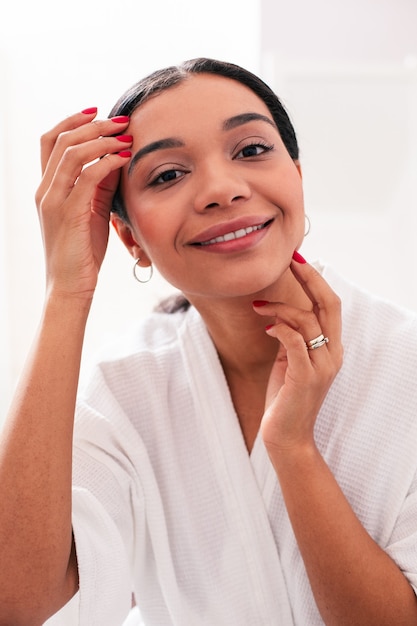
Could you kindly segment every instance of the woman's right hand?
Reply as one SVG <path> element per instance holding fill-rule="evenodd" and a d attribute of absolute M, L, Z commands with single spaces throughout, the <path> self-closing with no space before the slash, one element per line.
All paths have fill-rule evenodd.
<path fill-rule="evenodd" d="M 48 292 L 91 300 L 97 283 L 98 273 L 104 258 L 108 240 L 111 201 L 119 181 L 120 169 L 130 157 L 131 136 L 122 134 L 129 124 L 129 118 L 121 117 L 104 120 L 95 120 L 97 109 L 89 109 L 67 118 L 41 137 L 42 180 L 36 194 L 36 200 L 42 232 L 46 261 L 46 284 Z"/>

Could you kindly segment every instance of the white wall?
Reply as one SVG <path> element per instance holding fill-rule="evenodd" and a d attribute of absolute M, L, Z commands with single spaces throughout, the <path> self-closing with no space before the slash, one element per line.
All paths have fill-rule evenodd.
<path fill-rule="evenodd" d="M 417 258 L 415 253 L 417 238 L 417 3 L 413 0 L 317 0 L 313 3 L 306 0 L 262 0 L 262 73 L 281 96 L 292 117 L 300 142 L 307 210 L 313 227 L 302 248 L 308 258 L 321 258 L 364 287 L 417 311 Z"/>
<path fill-rule="evenodd" d="M 11 353 L 9 311 L 10 300 L 8 296 L 8 279 L 6 249 L 6 229 L 0 227 L 0 327 L 1 331 L 0 348 L 0 398 L 8 398 L 12 384 L 11 361 L 10 357 Z M 5 153 L 0 149 L 0 225 L 4 223 L 6 212 L 6 199 L 5 180 L 3 175 L 5 166 L 4 161 Z M 4 140 L 3 125 L 4 117 L 2 108 L 0 103 L 0 146 L 4 145 Z M 0 67 L 2 66 L 3 60 L 0 55 Z M 1 423 L 1 412 L 0 414 L 0 425 Z"/>
<path fill-rule="evenodd" d="M 41 310 L 43 291 L 43 254 L 33 198 L 39 181 L 38 148 L 40 134 L 66 116 L 88 106 L 98 106 L 100 115 L 104 117 L 120 94 L 138 79 L 153 70 L 197 56 L 211 56 L 238 63 L 259 72 L 260 28 L 259 3 L 254 0 L 210 0 L 208 5 L 190 0 L 162 0 L 152 3 L 135 0 L 89 0 L 72 0 L 68 3 L 25 0 L 8 4 L 8 16 L 0 21 L 0 49 L 2 94 L 0 114 L 4 132 L 0 146 L 0 182 L 3 186 L 0 210 L 0 306 L 1 313 L 0 356 L 1 391 L 0 400 L 0 424 L 4 415 L 16 380 L 36 328 Z M 132 277 L 130 257 L 112 235 L 87 333 L 86 352 L 88 357 L 117 324 L 125 325 L 147 312 L 167 289 L 156 276 L 149 285 L 139 285 Z"/>
<path fill-rule="evenodd" d="M 417 2 L 413 0 L 232 0 L 211 0 L 206 5 L 192 0 L 161 0 L 155 4 L 131 0 L 89 0 L 73 0 L 67 5 L 49 0 L 25 1 L 8 4 L 8 17 L 0 21 L 0 56 L 2 87 L 0 137 L 0 290 L 0 423 L 37 323 L 42 305 L 43 279 L 42 249 L 33 198 L 39 180 L 38 143 L 40 134 L 64 116 L 88 106 L 97 106 L 104 117 L 117 97 L 125 88 L 149 71 L 196 55 L 214 56 L 235 61 L 263 75 L 281 94 L 289 109 L 299 135 L 308 211 L 313 225 L 303 250 L 309 258 L 321 257 L 364 286 L 417 309 L 415 242 L 417 223 L 417 98 L 416 94 L 417 38 Z M 130 257 L 112 236 L 87 334 L 87 355 L 91 353 L 117 324 L 126 324 L 147 312 L 166 288 L 157 278 L 144 287 L 133 282 Z"/>
<path fill-rule="evenodd" d="M 331 64 L 335 66 L 373 64 L 402 64 L 405 58 L 417 58 L 417 4 L 415 0 L 338 0 L 290 0 L 261 0 L 262 49 L 274 52 L 278 64 L 288 67 L 313 67 Z"/>

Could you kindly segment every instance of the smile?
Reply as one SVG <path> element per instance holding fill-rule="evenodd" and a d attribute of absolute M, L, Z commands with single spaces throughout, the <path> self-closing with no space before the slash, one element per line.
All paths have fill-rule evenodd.
<path fill-rule="evenodd" d="M 245 228 L 241 228 L 237 230 L 229 232 L 206 241 L 196 243 L 193 245 L 206 246 L 224 242 L 231 241 L 235 239 L 240 239 L 256 231 L 261 230 L 270 224 L 271 220 L 266 222 L 258 225 L 250 226 Z"/>

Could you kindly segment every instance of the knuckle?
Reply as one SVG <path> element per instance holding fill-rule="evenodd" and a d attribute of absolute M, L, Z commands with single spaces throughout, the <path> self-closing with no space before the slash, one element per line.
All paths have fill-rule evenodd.
<path fill-rule="evenodd" d="M 334 306 L 336 309 L 341 310 L 342 304 L 341 298 L 336 294 L 334 292 L 333 302 Z"/>
<path fill-rule="evenodd" d="M 299 314 L 300 317 L 299 320 L 302 325 L 305 325 L 312 324 L 317 321 L 317 317 L 315 313 L 313 311 L 305 310 L 301 310 Z"/>
<path fill-rule="evenodd" d="M 38 208 L 40 208 L 42 201 L 43 195 L 43 191 L 40 187 L 36 190 L 35 195 L 35 203 Z"/>
<path fill-rule="evenodd" d="M 62 162 L 65 164 L 71 164 L 77 161 L 77 146 L 71 145 L 67 146 L 66 146 L 63 152 L 62 157 Z"/>
<path fill-rule="evenodd" d="M 92 183 L 97 184 L 110 170 L 110 155 L 106 154 L 99 158 L 90 162 L 83 167 L 79 175 L 79 180 L 87 183 Z"/>
<path fill-rule="evenodd" d="M 43 196 L 40 200 L 38 205 L 40 214 L 43 215 L 47 214 L 50 211 L 51 207 L 50 202 L 49 204 L 47 196 Z"/>
<path fill-rule="evenodd" d="M 70 131 L 64 131 L 60 133 L 59 133 L 57 137 L 56 138 L 56 142 L 55 142 L 57 146 L 63 149 L 65 149 L 65 147 L 69 145 L 70 139 Z"/>
<path fill-rule="evenodd" d="M 93 133 L 97 138 L 102 136 L 109 135 L 109 120 L 93 120 L 90 125 L 90 130 L 94 128 Z"/>
<path fill-rule="evenodd" d="M 90 166 L 85 166 L 79 176 L 79 181 L 83 181 L 87 182 L 87 183 L 95 180 L 94 173 L 94 169 Z"/>
<path fill-rule="evenodd" d="M 48 145 L 56 139 L 53 136 L 52 131 L 48 131 L 48 132 L 43 133 L 40 138 L 40 143 L 41 147 Z"/>
<path fill-rule="evenodd" d="M 327 307 L 333 311 L 334 311 L 334 314 L 340 315 L 342 307 L 342 303 L 341 299 L 336 293 L 332 291 L 330 296 L 329 297 Z"/>

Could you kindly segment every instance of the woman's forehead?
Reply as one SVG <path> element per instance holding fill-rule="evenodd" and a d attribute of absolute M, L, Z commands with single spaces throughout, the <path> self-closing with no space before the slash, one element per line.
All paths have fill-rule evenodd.
<path fill-rule="evenodd" d="M 208 119 L 221 122 L 236 115 L 249 112 L 257 112 L 272 119 L 271 113 L 263 101 L 249 88 L 238 81 L 221 76 L 208 74 L 190 74 L 179 84 L 153 95 L 135 110 L 132 115 L 131 130 L 135 127 L 147 128 L 156 127 L 172 127 L 181 123 L 192 125 L 193 121 L 204 125 Z"/>

